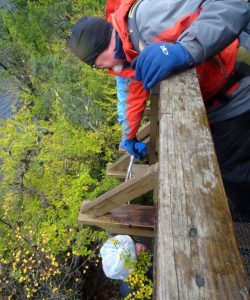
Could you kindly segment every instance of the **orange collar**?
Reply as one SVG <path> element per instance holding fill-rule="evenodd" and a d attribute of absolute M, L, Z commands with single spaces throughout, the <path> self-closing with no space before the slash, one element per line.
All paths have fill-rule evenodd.
<path fill-rule="evenodd" d="M 115 12 L 114 14 L 111 14 L 111 17 L 112 23 L 118 34 L 121 39 L 123 45 L 123 49 L 125 53 L 127 61 L 130 62 L 137 56 L 138 56 L 138 52 L 134 50 L 131 42 L 129 38 L 129 34 L 127 24 L 127 16 L 129 11 L 131 7 L 135 2 L 137 0 L 124 0 L 119 7 Z"/>

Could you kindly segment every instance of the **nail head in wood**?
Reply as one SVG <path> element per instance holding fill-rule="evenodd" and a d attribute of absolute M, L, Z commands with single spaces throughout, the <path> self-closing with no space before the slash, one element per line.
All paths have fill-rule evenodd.
<path fill-rule="evenodd" d="M 198 275 L 196 277 L 196 283 L 198 287 L 201 287 L 205 285 L 205 280 L 202 276 Z"/>
<path fill-rule="evenodd" d="M 193 227 L 193 228 L 190 229 L 189 234 L 190 237 L 196 237 L 198 233 L 197 229 Z"/>

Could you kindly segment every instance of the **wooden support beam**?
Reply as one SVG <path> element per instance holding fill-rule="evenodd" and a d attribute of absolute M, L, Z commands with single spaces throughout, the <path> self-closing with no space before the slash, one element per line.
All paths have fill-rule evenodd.
<path fill-rule="evenodd" d="M 159 92 L 159 84 L 150 91 L 150 101 L 151 99 L 150 105 L 151 109 L 150 124 L 150 144 L 148 148 L 149 154 L 149 165 L 151 165 L 157 162 L 158 160 L 158 112 Z"/>
<path fill-rule="evenodd" d="M 120 206 L 120 205 L 130 201 L 137 197 L 138 197 L 154 188 L 158 178 L 158 164 L 150 166 L 146 172 L 140 176 L 132 178 L 109 191 L 105 193 L 96 199 L 82 206 L 81 213 L 86 214 L 93 216 L 100 216 Z"/>
<path fill-rule="evenodd" d="M 151 113 L 150 107 L 146 107 L 145 111 L 144 109 L 143 117 L 150 117 Z"/>
<path fill-rule="evenodd" d="M 158 150 L 159 130 L 159 124 L 158 120 L 159 112 L 159 85 L 156 85 L 150 92 L 150 101 L 151 99 L 150 105 L 151 109 L 150 124 L 150 135 L 149 156 L 149 165 L 151 165 L 157 162 L 158 160 Z M 158 199 L 158 184 L 155 189 L 153 191 L 153 201 L 155 205 L 157 205 Z"/>
<path fill-rule="evenodd" d="M 122 173 L 126 172 L 129 165 L 130 159 L 130 155 L 127 153 L 125 153 L 119 158 L 117 160 L 110 164 L 108 164 L 107 168 L 106 173 L 112 173 L 116 172 L 119 173 L 123 172 Z"/>
<path fill-rule="evenodd" d="M 133 164 L 132 168 L 132 172 L 131 173 L 132 177 L 135 177 L 140 176 L 148 170 L 149 165 L 143 164 Z M 110 177 L 114 177 L 120 179 L 125 179 L 127 174 L 127 170 L 121 171 L 114 171 L 107 169 L 106 175 Z"/>
<path fill-rule="evenodd" d="M 96 217 L 92 217 L 86 214 L 79 213 L 78 221 L 84 224 L 97 226 L 106 230 L 116 233 L 142 236 L 153 237 L 154 233 L 155 207 L 153 206 L 125 204 L 117 208 L 102 216 Z"/>
<path fill-rule="evenodd" d="M 143 125 L 140 129 L 137 134 L 137 138 L 139 141 L 143 141 L 144 139 L 150 135 L 150 122 L 146 123 L 144 126 Z"/>
<path fill-rule="evenodd" d="M 157 212 L 157 233 L 155 253 L 156 257 L 155 288 L 155 299 L 183 300 L 210 299 L 216 300 L 227 299 L 231 300 L 244 299 L 249 299 L 246 277 L 235 237 L 234 230 L 219 170 L 203 102 L 200 93 L 197 77 L 193 69 L 172 77 L 161 83 L 160 91 L 159 178 L 159 198 Z"/>

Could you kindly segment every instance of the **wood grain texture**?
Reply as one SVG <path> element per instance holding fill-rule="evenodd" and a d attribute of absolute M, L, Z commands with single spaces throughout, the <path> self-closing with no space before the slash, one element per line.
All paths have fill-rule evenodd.
<path fill-rule="evenodd" d="M 149 165 L 143 164 L 133 164 L 131 173 L 132 177 L 135 177 L 140 176 L 148 170 Z M 106 175 L 110 177 L 114 177 L 120 179 L 125 179 L 127 174 L 127 170 L 123 171 L 114 171 L 107 169 L 106 174 Z"/>
<path fill-rule="evenodd" d="M 160 86 L 156 85 L 153 89 L 150 90 L 150 105 L 151 109 L 150 126 L 150 135 L 149 156 L 149 165 L 153 164 L 158 161 L 158 151 L 159 131 L 159 119 L 158 121 L 159 113 L 159 90 Z M 158 198 L 158 185 L 154 188 L 153 193 L 153 202 L 155 206 L 157 206 Z"/>
<path fill-rule="evenodd" d="M 155 211 L 155 207 L 153 206 L 139 205 L 129 204 L 125 204 L 117 208 L 102 216 L 96 217 L 92 217 L 88 215 L 80 213 L 79 216 L 78 221 L 84 224 L 97 226 L 104 229 L 111 231 L 115 233 L 153 237 L 154 233 Z"/>
<path fill-rule="evenodd" d="M 137 176 L 126 181 L 118 186 L 107 192 L 102 195 L 96 199 L 87 204 L 82 206 L 81 213 L 87 214 L 93 216 L 100 216 L 120 206 L 120 205 L 130 201 L 153 189 L 155 187 L 158 177 L 158 163 L 149 167 L 146 172 L 141 175 L 142 176 Z"/>
<path fill-rule="evenodd" d="M 146 107 L 143 114 L 143 117 L 150 117 L 151 113 L 150 107 Z"/>
<path fill-rule="evenodd" d="M 148 122 L 143 126 L 141 127 L 136 136 L 138 137 L 136 138 L 140 141 L 143 141 L 145 138 L 149 136 L 150 132 L 150 122 Z"/>
<path fill-rule="evenodd" d="M 196 76 L 193 70 L 172 77 L 161 83 L 160 94 L 159 165 L 159 198 L 157 212 L 156 260 L 155 279 L 155 299 L 160 300 L 167 299 L 171 300 L 222 299 L 248 299 L 247 282 L 235 237 L 234 230 L 219 170 L 207 119 Z"/>
<path fill-rule="evenodd" d="M 157 162 L 158 160 L 158 113 L 159 91 L 158 94 L 156 92 L 154 93 L 151 92 L 150 98 L 151 102 L 151 107 L 150 126 L 150 144 L 148 148 L 149 152 L 149 165 L 151 165 Z"/>

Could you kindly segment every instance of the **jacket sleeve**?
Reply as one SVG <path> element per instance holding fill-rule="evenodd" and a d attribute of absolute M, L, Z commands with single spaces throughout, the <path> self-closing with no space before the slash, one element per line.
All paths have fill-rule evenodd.
<path fill-rule="evenodd" d="M 123 140 L 135 138 L 138 131 L 143 114 L 149 94 L 149 92 L 148 91 L 143 89 L 143 86 L 141 81 L 137 81 L 133 78 L 129 83 L 129 91 L 126 103 L 124 105 L 124 110 L 122 128 L 123 137 L 122 138 Z"/>
<path fill-rule="evenodd" d="M 120 125 L 122 125 L 123 121 L 123 114 L 125 103 L 127 102 L 128 94 L 128 85 L 129 79 L 127 78 L 116 76 L 116 80 L 117 96 L 118 101 L 117 106 L 117 119 Z"/>
<path fill-rule="evenodd" d="M 194 59 L 196 64 L 199 64 L 217 54 L 232 42 L 248 24 L 250 16 L 248 4 L 242 0 L 205 0 L 202 5 L 201 11 L 199 16 L 188 29 L 184 31 L 178 39 L 179 42 L 187 49 Z"/>

